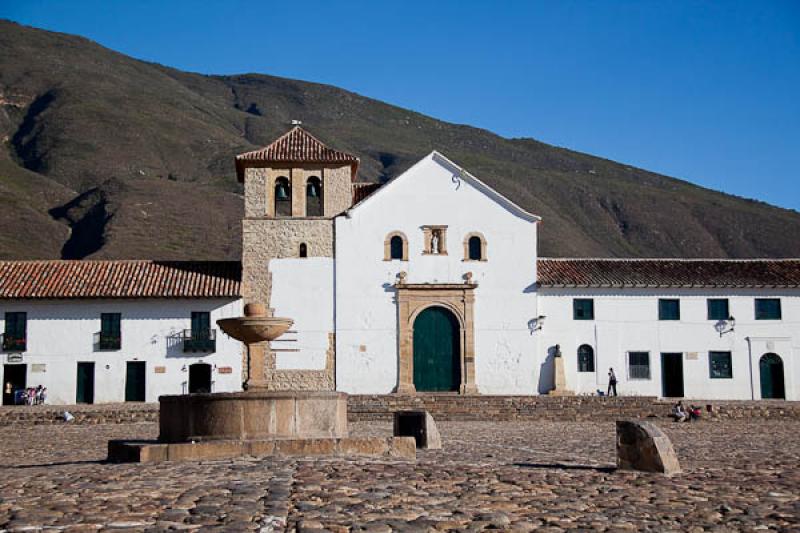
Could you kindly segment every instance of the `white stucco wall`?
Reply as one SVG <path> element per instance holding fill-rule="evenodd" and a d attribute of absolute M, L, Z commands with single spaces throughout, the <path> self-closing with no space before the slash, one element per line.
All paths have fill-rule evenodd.
<path fill-rule="evenodd" d="M 579 393 L 591 393 L 599 389 L 606 390 L 608 368 L 614 367 L 618 380 L 618 392 L 623 395 L 643 395 L 662 396 L 661 353 L 678 352 L 683 354 L 684 393 L 687 398 L 728 399 L 760 399 L 759 359 L 767 352 L 777 353 L 783 361 L 787 399 L 800 400 L 796 384 L 800 383 L 800 366 L 795 362 L 800 352 L 800 291 L 760 290 L 711 290 L 693 289 L 671 290 L 621 289 L 615 290 L 590 289 L 539 289 L 539 310 L 547 317 L 543 328 L 535 334 L 539 342 L 537 357 L 540 366 L 545 368 L 541 393 L 552 387 L 552 375 L 547 370 L 546 357 L 549 347 L 559 344 L 564 358 L 568 387 Z M 728 298 L 730 314 L 736 318 L 734 331 L 721 336 L 714 327 L 716 321 L 707 319 L 707 302 L 708 298 Z M 630 350 L 650 352 L 651 379 L 647 380 L 631 380 L 628 375 L 627 354 Z M 709 351 L 732 351 L 732 379 L 710 378 Z M 755 320 L 755 298 L 781 298 L 782 320 Z M 680 299 L 680 321 L 658 321 L 658 302 L 659 298 Z M 594 298 L 595 320 L 573 320 L 573 298 Z M 577 348 L 583 344 L 588 344 L 595 349 L 595 373 L 578 372 Z"/>
<path fill-rule="evenodd" d="M 437 156 L 428 156 L 345 215 L 336 219 L 335 287 L 336 293 L 337 389 L 351 393 L 390 393 L 397 386 L 398 346 L 398 315 L 393 286 L 400 271 L 408 272 L 407 283 L 463 283 L 465 272 L 471 272 L 478 287 L 475 291 L 475 330 L 476 380 L 479 391 L 485 394 L 528 394 L 534 390 L 535 341 L 526 324 L 537 314 L 533 284 L 536 278 L 536 217 L 524 217 L 507 203 L 469 179 L 458 179 L 459 170 Z M 423 225 L 447 225 L 447 255 L 423 255 Z M 389 232 L 402 231 L 408 239 L 408 261 L 384 261 L 384 241 Z M 464 261 L 463 239 L 468 233 L 478 231 L 487 239 L 487 262 Z"/>
<path fill-rule="evenodd" d="M 221 332 L 216 325 L 216 319 L 240 316 L 242 312 L 242 301 L 227 299 L 139 299 L 133 300 L 107 299 L 97 300 L 0 301 L 0 332 L 4 327 L 5 313 L 15 311 L 27 312 L 27 349 L 22 355 L 22 363 L 27 364 L 27 387 L 42 385 L 48 388 L 48 404 L 74 404 L 76 399 L 77 362 L 95 362 L 95 403 L 124 402 L 126 361 L 146 361 L 146 401 L 156 402 L 159 395 L 186 393 L 188 388 L 189 365 L 198 361 L 212 365 L 212 392 L 241 391 L 242 344 Z M 191 327 L 192 311 L 210 311 L 212 325 L 217 331 L 216 349 L 215 353 L 195 352 L 184 353 L 179 336 L 183 330 Z M 121 350 L 97 351 L 94 345 L 94 334 L 101 330 L 100 313 L 121 313 Z M 225 375 L 217 370 L 221 367 L 231 367 L 231 372 Z M 155 374 L 155 366 L 167 367 L 164 373 Z M 8 364 L 10 354 L 2 353 L 3 363 Z"/>
<path fill-rule="evenodd" d="M 283 316 L 292 318 L 294 323 L 291 329 L 294 333 L 288 333 L 272 343 L 272 348 L 278 350 L 299 350 L 295 352 L 276 352 L 276 369 L 297 369 L 320 370 L 325 368 L 326 354 L 329 347 L 329 333 L 333 332 L 333 314 L 334 310 L 333 291 L 333 259 L 322 257 L 300 258 L 274 259 L 270 261 L 269 267 L 272 277 L 271 305 L 275 312 L 275 316 Z"/>

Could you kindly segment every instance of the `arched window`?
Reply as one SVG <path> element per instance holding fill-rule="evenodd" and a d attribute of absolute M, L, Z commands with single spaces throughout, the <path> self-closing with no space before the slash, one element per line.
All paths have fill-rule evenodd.
<path fill-rule="evenodd" d="M 307 180 L 306 187 L 306 216 L 324 216 L 323 201 L 323 194 L 322 183 L 319 177 L 313 176 Z"/>
<path fill-rule="evenodd" d="M 302 258 L 306 258 L 307 256 L 307 246 L 304 242 L 299 245 L 299 257 Z"/>
<path fill-rule="evenodd" d="M 469 238 L 468 245 L 469 260 L 481 260 L 482 258 L 481 250 L 482 246 L 480 237 L 474 236 Z"/>
<path fill-rule="evenodd" d="M 595 365 L 594 364 L 594 352 L 591 346 L 585 344 L 578 347 L 578 372 L 594 372 Z"/>
<path fill-rule="evenodd" d="M 465 237 L 464 244 L 464 261 L 487 261 L 486 252 L 486 241 L 482 234 L 476 232 L 472 232 Z"/>
<path fill-rule="evenodd" d="M 391 238 L 390 243 L 390 258 L 402 260 L 403 258 L 403 241 L 402 237 L 396 235 Z"/>
<path fill-rule="evenodd" d="M 275 180 L 274 201 L 274 208 L 275 216 L 292 216 L 292 201 L 291 186 L 287 177 L 280 177 Z"/>
<path fill-rule="evenodd" d="M 400 232 L 393 232 L 388 234 L 384 242 L 384 261 L 399 260 L 408 261 L 408 245 L 407 240 L 404 234 Z"/>

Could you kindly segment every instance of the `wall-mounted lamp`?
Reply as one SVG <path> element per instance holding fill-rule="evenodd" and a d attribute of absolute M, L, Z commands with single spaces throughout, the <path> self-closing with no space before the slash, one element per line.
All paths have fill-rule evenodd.
<path fill-rule="evenodd" d="M 735 319 L 733 316 L 729 316 L 727 320 L 720 320 L 714 325 L 721 338 L 724 334 L 734 332 L 735 323 Z"/>
<path fill-rule="evenodd" d="M 533 319 L 529 320 L 528 325 L 531 335 L 536 331 L 541 330 L 543 326 L 546 316 L 544 315 L 540 315 Z"/>

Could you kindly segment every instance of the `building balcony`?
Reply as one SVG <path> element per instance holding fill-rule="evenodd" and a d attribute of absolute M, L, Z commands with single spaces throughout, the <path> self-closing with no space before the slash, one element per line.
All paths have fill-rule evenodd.
<path fill-rule="evenodd" d="M 183 352 L 216 352 L 216 330 L 212 329 L 201 331 L 188 329 L 183 331 Z"/>
<path fill-rule="evenodd" d="M 26 351 L 26 339 L 23 337 L 16 337 L 6 334 L 0 335 L 2 348 L 2 352 L 22 352 Z"/>
<path fill-rule="evenodd" d="M 114 335 L 106 334 L 99 332 L 94 334 L 94 344 L 97 351 L 104 351 L 117 350 L 121 349 L 121 335 Z"/>

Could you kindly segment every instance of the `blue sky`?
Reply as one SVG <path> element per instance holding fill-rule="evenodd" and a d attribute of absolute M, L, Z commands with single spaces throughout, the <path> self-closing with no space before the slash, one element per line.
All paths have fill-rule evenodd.
<path fill-rule="evenodd" d="M 327 83 L 445 120 L 485 128 L 505 136 L 528 137 L 646 168 L 730 193 L 800 210 L 800 1 L 554 1 L 550 2 L 458 1 L 273 2 L 253 0 L 249 2 L 80 1 L 0 0 L 0 17 L 42 28 L 82 35 L 131 56 L 197 72 L 222 74 L 256 72 Z"/>

